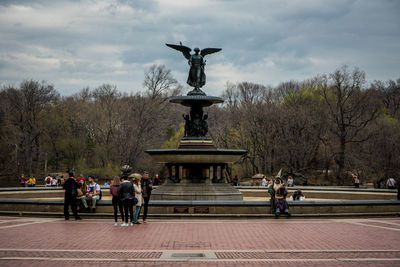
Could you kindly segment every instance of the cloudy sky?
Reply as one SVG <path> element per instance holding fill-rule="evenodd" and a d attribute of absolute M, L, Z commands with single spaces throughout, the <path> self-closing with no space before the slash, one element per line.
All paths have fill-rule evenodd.
<path fill-rule="evenodd" d="M 165 43 L 181 43 L 193 48 L 219 47 L 223 49 L 220 53 L 207 56 L 206 74 L 208 79 L 204 90 L 209 94 L 220 95 L 227 81 L 234 82 L 246 81 L 274 86 L 284 81 L 305 79 L 323 73 L 329 73 L 344 64 L 365 70 L 368 81 L 400 78 L 400 0 L 280 0 L 262 1 L 248 0 L 244 1 L 226 0 L 107 0 L 58 1 L 48 0 L 24 1 L 0 0 L 0 83 L 17 85 L 24 79 L 44 80 L 53 84 L 62 95 L 70 95 L 87 86 L 94 88 L 104 83 L 115 84 L 123 92 L 134 92 L 142 90 L 144 71 L 154 64 L 164 64 L 183 85 L 186 80 L 188 66 L 182 54 L 165 46 Z"/>

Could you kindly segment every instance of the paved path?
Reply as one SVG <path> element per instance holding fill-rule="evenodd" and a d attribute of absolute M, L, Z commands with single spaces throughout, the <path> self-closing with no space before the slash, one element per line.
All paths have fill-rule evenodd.
<path fill-rule="evenodd" d="M 78 264 L 86 266 L 125 266 L 129 265 L 142 266 L 303 266 L 400 266 L 400 218 L 338 219 L 286 219 L 214 220 L 152 220 L 147 224 L 130 227 L 115 227 L 110 219 L 90 219 L 79 221 L 48 218 L 8 217 L 0 217 L 0 266 L 74 266 Z"/>

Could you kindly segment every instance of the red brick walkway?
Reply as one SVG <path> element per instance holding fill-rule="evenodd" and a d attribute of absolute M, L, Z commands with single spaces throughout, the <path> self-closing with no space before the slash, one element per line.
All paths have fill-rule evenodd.
<path fill-rule="evenodd" d="M 130 227 L 115 227 L 112 220 L 98 219 L 89 219 L 80 221 L 46 218 L 12 217 L 0 217 L 0 266 L 73 266 L 78 265 L 123 266 L 127 265 L 146 266 L 284 266 L 400 266 L 400 218 L 338 219 L 306 219 L 230 220 L 152 220 L 147 224 Z"/>

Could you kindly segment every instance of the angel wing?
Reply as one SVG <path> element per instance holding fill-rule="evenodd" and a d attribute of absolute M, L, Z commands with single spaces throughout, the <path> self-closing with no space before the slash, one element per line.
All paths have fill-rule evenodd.
<path fill-rule="evenodd" d="M 203 57 L 209 54 L 215 53 L 220 51 L 223 49 L 219 48 L 204 48 L 206 49 L 202 49 L 200 54 L 202 55 L 200 56 L 204 56 Z"/>
<path fill-rule="evenodd" d="M 170 47 L 181 52 L 183 53 L 181 54 L 183 54 L 185 58 L 189 60 L 190 58 L 190 53 L 192 49 L 188 47 L 182 45 L 166 44 L 166 46 Z"/>

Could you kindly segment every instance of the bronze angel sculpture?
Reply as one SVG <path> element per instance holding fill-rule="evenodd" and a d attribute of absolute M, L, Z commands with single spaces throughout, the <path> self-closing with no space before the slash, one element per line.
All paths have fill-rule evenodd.
<path fill-rule="evenodd" d="M 204 57 L 209 54 L 215 53 L 221 51 L 221 48 L 206 48 L 201 50 L 201 52 L 199 48 L 194 48 L 194 54 L 191 54 L 192 49 L 188 47 L 184 46 L 180 43 L 180 45 L 166 44 L 167 46 L 177 50 L 181 52 L 188 61 L 189 66 L 190 64 L 189 76 L 188 74 L 187 84 L 195 88 L 191 93 L 196 94 L 203 92 L 199 89 L 206 84 L 206 76 L 204 71 L 205 63 Z"/>

